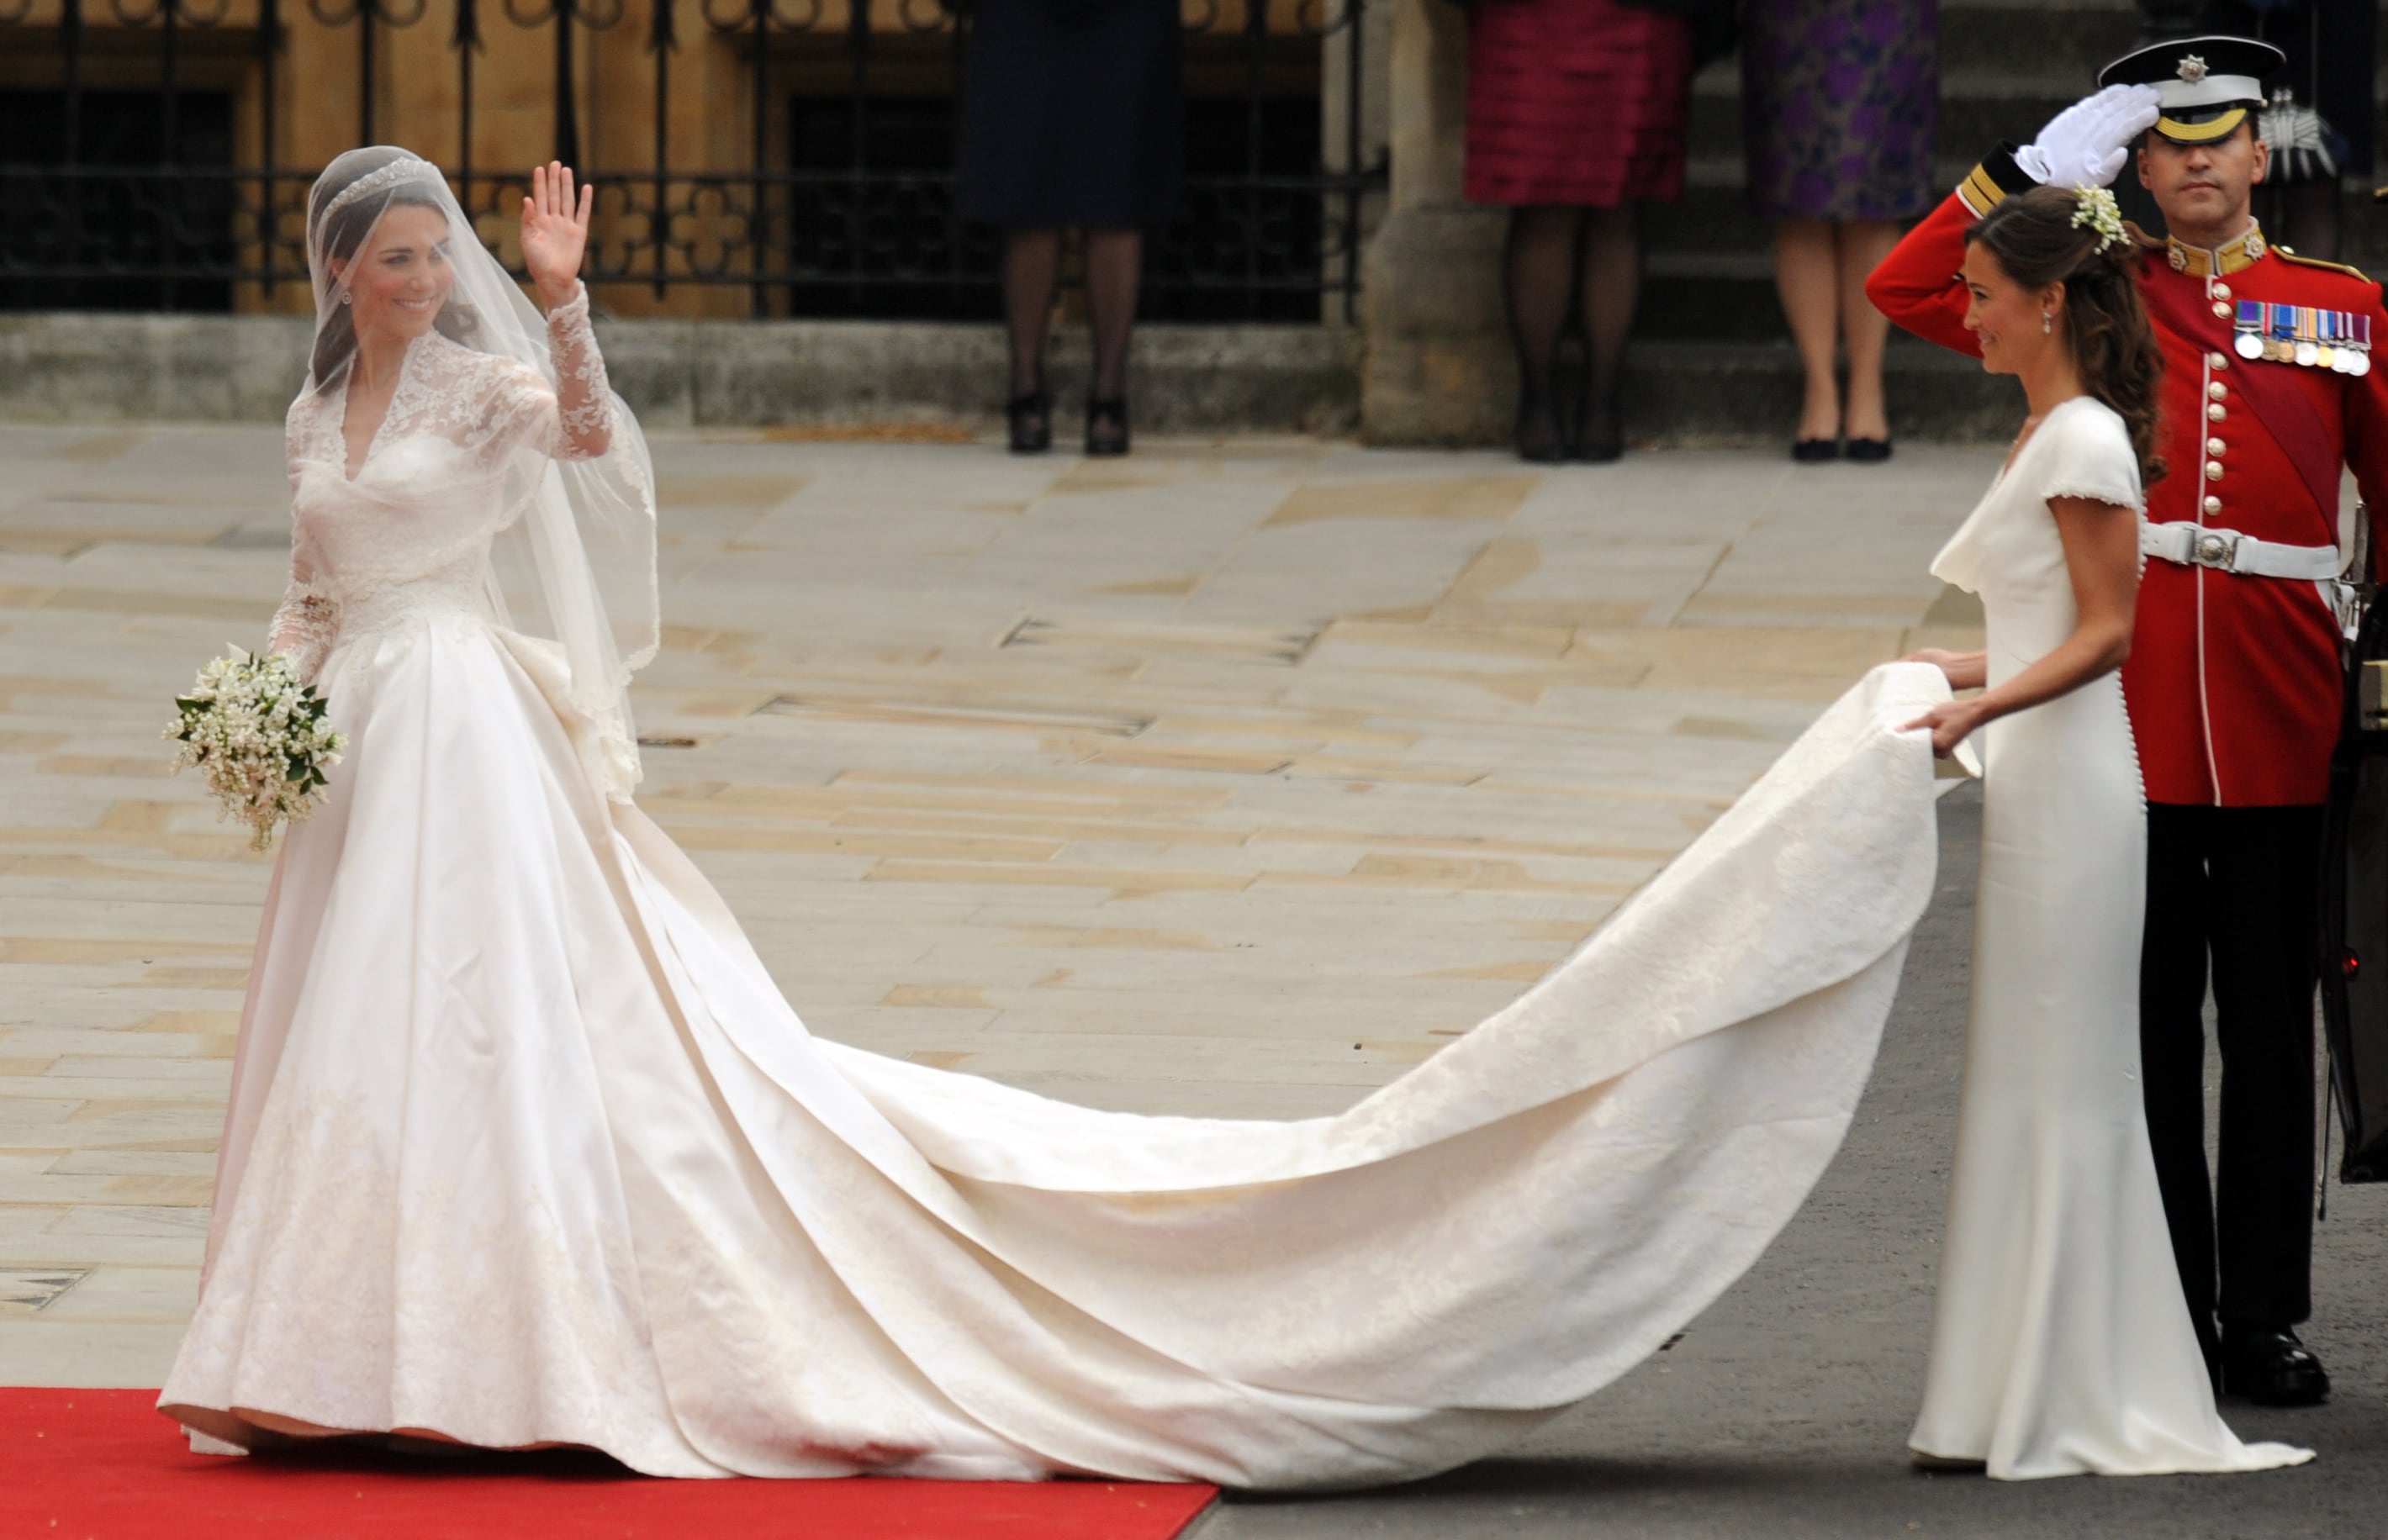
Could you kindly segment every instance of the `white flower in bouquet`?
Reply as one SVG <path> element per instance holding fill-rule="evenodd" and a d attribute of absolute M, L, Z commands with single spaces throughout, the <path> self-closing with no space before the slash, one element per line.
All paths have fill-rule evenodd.
<path fill-rule="evenodd" d="M 325 702 L 313 687 L 300 680 L 288 658 L 278 655 L 259 658 L 236 648 L 200 669 L 190 696 L 177 698 L 179 718 L 162 736 L 181 744 L 172 764 L 175 771 L 197 764 L 221 805 L 220 817 L 240 819 L 253 829 L 252 850 L 265 850 L 277 825 L 306 820 L 322 802 L 329 766 L 338 762 L 348 740 L 327 722 Z"/>

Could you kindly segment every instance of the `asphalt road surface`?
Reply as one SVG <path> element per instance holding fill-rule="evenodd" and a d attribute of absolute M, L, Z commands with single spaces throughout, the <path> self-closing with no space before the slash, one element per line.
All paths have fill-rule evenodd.
<path fill-rule="evenodd" d="M 1917 930 L 1876 1069 L 1844 1149 L 1812 1197 L 1759 1264 L 1669 1350 L 1547 1427 L 1513 1455 L 1412 1485 L 1327 1498 L 1232 1498 L 1198 1526 L 1193 1540 L 1434 1540 L 1449 1536 L 1628 1536 L 1667 1540 L 1809 1536 L 2388 1537 L 2388 1189 L 2331 1186 L 2316 1249 L 2316 1317 L 2303 1333 L 2331 1370 L 2338 1393 L 2326 1407 L 2279 1411 L 2226 1402 L 2225 1414 L 2242 1436 L 2301 1442 L 2318 1452 L 2307 1467 L 2251 1475 L 2006 1482 L 1912 1471 L 1904 1444 L 1920 1395 L 1961 1070 L 1979 822 L 1978 789 L 1967 786 L 1942 801 L 1942 859 L 1935 903 Z"/>

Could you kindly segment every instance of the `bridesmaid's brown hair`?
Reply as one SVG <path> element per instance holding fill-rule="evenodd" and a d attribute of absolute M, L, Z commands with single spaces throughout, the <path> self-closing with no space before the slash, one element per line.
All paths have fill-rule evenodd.
<path fill-rule="evenodd" d="M 2166 474 L 2165 460 L 2156 451 L 2158 397 L 2164 365 L 2137 284 L 2138 244 L 2128 237 L 2101 249 L 2101 233 L 2090 224 L 2075 222 L 2082 205 L 2074 190 L 2046 185 L 2002 200 L 1966 232 L 1965 242 L 1988 249 L 2007 277 L 2031 290 L 2060 282 L 2065 285 L 2065 337 L 2084 388 L 2123 418 L 2140 461 L 2143 485 L 2152 485 Z"/>

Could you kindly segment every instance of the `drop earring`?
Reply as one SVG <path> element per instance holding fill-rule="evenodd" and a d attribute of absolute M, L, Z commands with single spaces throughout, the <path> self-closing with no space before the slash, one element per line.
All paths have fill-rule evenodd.
<path fill-rule="evenodd" d="M 2043 310 L 2042 321 L 2042 329 L 2043 335 L 2050 335 L 2052 331 L 2052 313 L 2047 310 Z"/>

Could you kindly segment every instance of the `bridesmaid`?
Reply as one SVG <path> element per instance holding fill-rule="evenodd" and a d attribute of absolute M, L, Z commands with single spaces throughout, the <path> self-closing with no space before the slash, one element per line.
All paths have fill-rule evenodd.
<path fill-rule="evenodd" d="M 1754 212 L 1775 221 L 1774 262 L 1778 292 L 1803 365 L 1806 386 L 1792 458 L 1809 463 L 1846 455 L 1859 462 L 1880 462 L 1891 453 L 1881 370 L 1889 322 L 1865 299 L 1863 282 L 1898 241 L 1900 222 L 1926 213 L 1938 199 L 1933 171 L 1937 87 L 1936 0 L 1750 0 L 1744 12 L 1744 122 L 1748 196 Z M 1835 380 L 1835 333 L 1847 357 L 1847 395 Z"/>
<path fill-rule="evenodd" d="M 2174 1261 L 2139 1081 L 2139 955 L 2145 906 L 2146 828 L 2143 789 L 2117 670 L 2131 648 L 2146 481 L 2165 473 L 2154 449 L 2161 360 L 2133 272 L 2138 252 L 2109 194 L 2042 187 L 2005 200 L 1968 230 L 1962 272 L 1986 371 L 2019 376 L 2030 411 L 2004 468 L 1930 570 L 1983 599 L 1987 650 L 1917 654 L 1975 696 L 1938 705 L 1918 722 L 1943 754 L 1985 727 L 1982 852 L 1963 1087 L 1924 1405 L 1910 1441 L 1918 1466 L 1981 1468 L 1996 1479 L 2261 1470 L 2311 1458 L 2304 1449 L 2241 1443 L 2221 1420 Z"/>
<path fill-rule="evenodd" d="M 1466 163 L 1466 197 L 1511 209 L 1504 259 L 1505 302 L 1521 373 L 1515 444 L 1520 459 L 1613 461 L 1623 453 L 1619 377 L 1643 282 L 1639 204 L 1678 199 L 1683 191 L 1695 35 L 1691 18 L 1627 6 L 1617 0 L 1482 0 L 1470 7 Z M 1580 313 L 1585 335 L 1587 379 L 1571 418 L 1563 414 L 1555 379 L 1556 351 L 1571 312 Z"/>

